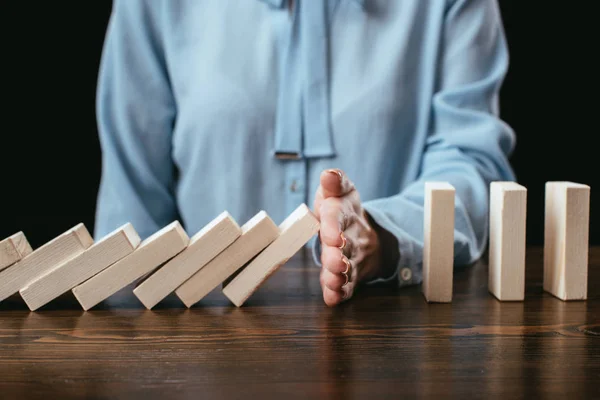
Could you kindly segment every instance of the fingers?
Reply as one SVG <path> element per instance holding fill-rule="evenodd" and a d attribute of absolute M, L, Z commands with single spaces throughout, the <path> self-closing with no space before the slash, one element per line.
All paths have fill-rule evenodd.
<path fill-rule="evenodd" d="M 339 283 L 335 277 L 336 276 L 325 269 L 322 269 L 321 278 L 321 286 L 323 295 L 323 299 L 327 306 L 332 307 L 337 305 L 347 300 L 352 297 L 354 289 L 354 283 L 349 283 L 345 285 L 342 281 L 342 286 L 338 288 Z M 330 288 L 332 285 L 334 289 Z"/>
<path fill-rule="evenodd" d="M 332 197 L 342 197 L 346 195 L 354 189 L 354 185 L 342 170 L 338 169 L 330 169 L 322 171 L 320 178 L 320 188 L 323 199 L 326 199 Z"/>
<path fill-rule="evenodd" d="M 335 274 L 341 274 L 347 271 L 347 264 L 344 260 L 348 260 L 346 256 L 342 254 L 341 250 L 339 248 L 330 246 L 323 246 L 322 251 L 321 258 L 321 262 L 324 268 Z M 344 251 L 345 253 L 348 248 L 348 242 Z"/>
<path fill-rule="evenodd" d="M 321 209 L 324 201 L 331 198 L 339 198 L 350 202 L 351 206 L 357 209 L 360 208 L 360 196 L 353 183 L 345 174 L 342 170 L 336 169 L 323 170 L 320 177 L 320 184 L 315 194 L 313 205 L 313 209 L 316 216 L 320 221 L 321 217 Z"/>
<path fill-rule="evenodd" d="M 344 243 L 340 233 L 344 231 L 349 223 L 350 214 L 344 201 L 338 198 L 327 198 L 321 203 L 320 212 L 320 220 L 321 224 L 320 229 L 320 235 L 323 245 L 339 247 Z"/>
<path fill-rule="evenodd" d="M 331 247 L 325 247 L 322 254 L 323 269 L 321 269 L 320 282 L 323 293 L 324 302 L 329 306 L 334 306 L 346 300 L 352 296 L 354 285 L 351 278 L 355 272 L 351 261 L 342 254 L 340 249 Z"/>
<path fill-rule="evenodd" d="M 327 269 L 323 268 L 321 271 L 321 286 L 335 292 L 339 292 L 343 293 L 343 287 L 346 283 L 346 277 L 341 274 L 337 274 L 333 273 Z"/>
<path fill-rule="evenodd" d="M 333 291 L 327 288 L 328 287 L 323 287 L 323 298 L 326 305 L 330 307 L 336 306 L 345 300 L 344 294 L 343 292 L 339 292 Z"/>
<path fill-rule="evenodd" d="M 347 227 L 351 226 L 356 218 L 356 210 L 360 205 L 360 198 L 353 184 L 343 171 L 336 169 L 322 171 L 320 179 L 320 185 L 314 200 L 314 208 L 315 214 L 320 221 L 320 228 L 319 235 L 322 246 L 321 260 L 323 265 L 320 278 L 324 301 L 329 306 L 334 306 L 344 301 L 352 295 L 354 285 L 352 277 L 355 273 L 349 258 L 352 253 L 352 240 L 343 234 Z"/>

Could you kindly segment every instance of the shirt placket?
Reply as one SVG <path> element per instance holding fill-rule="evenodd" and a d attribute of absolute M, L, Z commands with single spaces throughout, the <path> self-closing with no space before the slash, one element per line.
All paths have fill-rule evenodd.
<path fill-rule="evenodd" d="M 306 188 L 307 175 L 306 170 L 306 160 L 291 160 L 287 161 L 285 167 L 286 175 L 286 204 L 287 214 L 289 214 L 302 203 L 308 203 L 308 192 Z"/>
<path fill-rule="evenodd" d="M 274 156 L 284 163 L 286 195 L 286 209 L 289 214 L 301 203 L 309 203 L 309 199 L 307 162 L 308 158 L 334 157 L 334 153 L 332 137 L 329 124 L 328 81 L 328 38 L 327 21 L 331 3 L 327 0 L 314 2 L 303 0 L 296 0 L 296 5 L 287 30 L 283 30 L 282 57 L 280 67 L 280 83 L 277 113 Z"/>

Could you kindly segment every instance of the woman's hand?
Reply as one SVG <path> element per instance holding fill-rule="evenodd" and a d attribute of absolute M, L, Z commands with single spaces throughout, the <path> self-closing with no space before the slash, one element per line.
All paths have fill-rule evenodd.
<path fill-rule="evenodd" d="M 314 206 L 315 213 L 321 224 L 319 236 L 322 247 L 321 261 L 322 267 L 320 279 L 325 303 L 329 306 L 334 306 L 351 297 L 358 283 L 362 281 L 375 278 L 381 274 L 384 260 L 380 238 L 378 234 L 380 228 L 376 227 L 362 207 L 359 194 L 351 180 L 340 170 L 332 169 L 323 171 L 320 178 L 320 185 L 315 197 Z"/>

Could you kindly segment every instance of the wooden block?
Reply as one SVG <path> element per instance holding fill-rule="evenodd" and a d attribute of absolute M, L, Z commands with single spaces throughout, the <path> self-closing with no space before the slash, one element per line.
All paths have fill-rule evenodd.
<path fill-rule="evenodd" d="M 127 223 L 106 236 L 94 244 L 82 253 L 45 274 L 39 277 L 26 287 L 20 290 L 21 295 L 30 309 L 34 311 L 105 269 L 134 251 L 140 243 L 140 238 L 131 224 Z"/>
<path fill-rule="evenodd" d="M 454 241 L 455 207 L 455 188 L 447 182 L 425 182 L 424 214 L 424 235 L 422 292 L 428 302 L 448 303 L 452 301 L 453 285 Z"/>
<path fill-rule="evenodd" d="M 79 224 L 53 239 L 10 267 L 0 272 L 0 301 L 1 301 L 18 292 L 23 288 L 27 286 L 38 277 L 55 268 L 66 261 L 80 254 L 93 244 L 93 239 L 86 228 L 83 224 Z"/>
<path fill-rule="evenodd" d="M 242 226 L 241 235 L 234 243 L 201 268 L 189 279 L 176 289 L 175 293 L 187 307 L 191 307 L 246 264 L 275 239 L 279 233 L 279 229 L 265 211 L 261 211 Z"/>
<path fill-rule="evenodd" d="M 279 226 L 280 235 L 258 255 L 238 274 L 224 287 L 223 292 L 237 307 L 241 307 L 246 300 L 280 267 L 284 264 L 310 240 L 318 231 L 320 227 L 319 221 L 305 204 L 301 204 L 298 208 L 287 217 Z"/>
<path fill-rule="evenodd" d="M 590 187 L 584 184 L 562 181 L 546 182 L 545 193 L 544 262 L 543 289 L 561 300 L 587 300 L 588 282 L 589 215 L 590 209 Z"/>
<path fill-rule="evenodd" d="M 192 237 L 187 248 L 143 281 L 134 289 L 134 293 L 147 309 L 151 309 L 207 263 L 235 241 L 241 234 L 241 228 L 226 210 L 215 218 Z"/>
<path fill-rule="evenodd" d="M 525 285 L 526 221 L 527 197 L 527 188 L 514 182 L 492 182 L 490 186 L 490 203 L 489 262 L 488 289 L 496 298 L 502 301 L 524 301 Z"/>
<path fill-rule="evenodd" d="M 188 236 L 178 221 L 174 221 L 141 242 L 135 251 L 110 266 L 86 281 L 71 290 L 84 309 L 88 310 L 115 293 L 151 272 L 185 249 L 189 242 Z"/>
<path fill-rule="evenodd" d="M 18 232 L 13 235 L 1 241 L 0 242 L 0 271 L 14 264 L 33 252 L 32 248 L 23 232 Z"/>

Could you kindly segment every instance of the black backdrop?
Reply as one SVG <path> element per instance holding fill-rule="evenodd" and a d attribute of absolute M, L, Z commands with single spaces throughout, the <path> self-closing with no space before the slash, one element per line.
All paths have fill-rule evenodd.
<path fill-rule="evenodd" d="M 79 1 L 53 2 L 4 1 L 0 7 L 0 25 L 2 45 L 2 135 L 0 141 L 1 191 L 0 238 L 21 230 L 25 232 L 33 246 L 37 247 L 81 221 L 92 231 L 96 196 L 100 175 L 100 151 L 97 136 L 94 105 L 98 64 L 111 5 L 110 1 Z M 511 53 L 511 67 L 501 93 L 501 117 L 514 128 L 518 137 L 517 149 L 511 161 L 517 173 L 519 182 L 528 187 L 528 204 L 527 237 L 530 244 L 543 244 L 543 209 L 544 183 L 549 180 L 570 180 L 592 185 L 590 235 L 591 244 L 600 244 L 596 212 L 600 207 L 593 188 L 597 182 L 592 135 L 598 133 L 594 110 L 597 66 L 589 55 L 597 49 L 598 27 L 585 21 L 593 12 L 584 8 L 570 9 L 551 5 L 547 2 L 499 0 Z"/>

